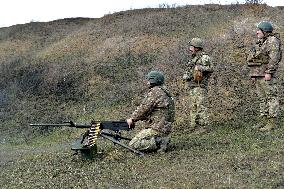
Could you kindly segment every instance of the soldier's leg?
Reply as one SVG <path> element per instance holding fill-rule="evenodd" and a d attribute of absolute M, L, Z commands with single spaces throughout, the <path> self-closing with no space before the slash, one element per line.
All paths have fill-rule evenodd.
<path fill-rule="evenodd" d="M 270 97 L 268 100 L 268 106 L 269 110 L 268 113 L 269 111 L 268 115 L 269 113 L 268 117 L 271 118 L 269 117 L 273 117 L 277 118 L 278 117 L 279 109 L 279 98 L 277 97 Z"/>
<path fill-rule="evenodd" d="M 265 126 L 261 128 L 260 127 L 260 131 L 269 131 L 277 127 L 277 121 L 279 106 L 279 101 L 277 97 L 272 97 L 268 99 L 269 113 L 269 115 L 267 117 L 267 122 Z"/>
<path fill-rule="evenodd" d="M 196 128 L 197 112 L 197 108 L 196 97 L 197 99 L 196 92 L 196 88 L 190 90 L 190 96 L 189 100 L 190 108 L 189 106 L 190 110 L 190 130 L 194 130 Z"/>
<path fill-rule="evenodd" d="M 142 151 L 152 151 L 158 149 L 155 138 L 160 134 L 158 132 L 154 130 L 149 128 L 150 129 L 144 129 L 137 134 L 129 143 L 129 146 L 135 149 Z"/>
<path fill-rule="evenodd" d="M 208 119 L 207 106 L 206 102 L 207 104 L 207 93 L 206 89 L 200 88 L 198 90 L 198 98 L 197 105 L 198 103 L 197 108 L 198 106 L 197 110 L 198 114 L 197 124 L 201 127 L 206 127 L 208 124 Z"/>
<path fill-rule="evenodd" d="M 264 116 L 268 116 L 268 112 L 267 95 L 267 84 L 263 77 L 261 77 L 256 79 L 256 92 L 258 97 L 259 103 L 259 111 L 260 115 L 259 115 L 260 117 Z"/>
<path fill-rule="evenodd" d="M 264 127 L 267 123 L 268 110 L 267 101 L 267 96 L 266 91 L 265 80 L 261 77 L 259 78 L 257 78 L 255 83 L 256 85 L 256 93 L 258 98 L 259 104 L 259 115 L 257 119 L 257 123 L 252 127 L 257 129 Z"/>
<path fill-rule="evenodd" d="M 196 108 L 196 117 L 195 121 L 196 125 L 195 130 L 195 134 L 201 134 L 207 132 L 208 129 L 207 128 L 208 120 L 206 104 L 205 94 L 206 90 L 200 87 L 197 87 L 195 91 L 195 98 Z"/>
<path fill-rule="evenodd" d="M 157 136 L 156 138 L 155 136 L 156 145 L 157 143 L 158 152 L 166 152 L 166 151 L 168 148 L 170 141 L 170 137 L 168 136 Z"/>
<path fill-rule="evenodd" d="M 264 82 L 266 83 L 265 88 L 267 100 L 268 117 L 267 115 L 268 120 L 267 124 L 262 128 L 259 130 L 264 131 L 268 131 L 274 129 L 276 126 L 277 119 L 279 111 L 279 104 L 278 91 L 275 79 L 274 77 L 272 80 Z"/>
<path fill-rule="evenodd" d="M 267 82 L 267 99 L 268 113 L 268 117 L 271 118 L 276 118 L 278 117 L 279 109 L 279 103 L 278 90 L 276 78 L 272 78 L 271 80 Z"/>

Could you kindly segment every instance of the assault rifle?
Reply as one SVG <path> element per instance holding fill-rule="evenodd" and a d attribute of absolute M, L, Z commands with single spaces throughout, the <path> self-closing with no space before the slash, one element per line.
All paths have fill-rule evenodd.
<path fill-rule="evenodd" d="M 97 152 L 97 141 L 98 137 L 101 137 L 121 146 L 141 156 L 145 155 L 141 152 L 132 148 L 129 146 L 121 142 L 121 140 L 125 140 L 129 141 L 132 139 L 121 136 L 120 130 L 124 130 L 129 131 L 130 129 L 127 122 L 125 121 L 91 121 L 91 123 L 83 124 L 77 124 L 72 121 L 67 121 L 69 122 L 65 122 L 57 124 L 31 124 L 29 125 L 33 127 L 42 126 L 62 127 L 63 126 L 79 128 L 87 128 L 88 130 L 78 139 L 74 142 L 71 148 L 71 150 L 75 151 L 75 154 L 79 154 L 77 153 L 80 152 L 81 156 L 86 159 L 92 159 L 95 155 Z"/>

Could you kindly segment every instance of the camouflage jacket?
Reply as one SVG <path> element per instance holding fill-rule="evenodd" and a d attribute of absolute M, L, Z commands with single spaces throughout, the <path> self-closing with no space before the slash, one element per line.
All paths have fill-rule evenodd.
<path fill-rule="evenodd" d="M 207 88 L 209 79 L 210 76 L 213 71 L 211 58 L 205 53 L 203 52 L 199 52 L 195 55 L 192 55 L 192 59 L 188 62 L 186 66 L 187 66 L 186 75 L 185 73 L 184 79 L 186 79 L 190 88 L 198 87 Z M 194 81 L 193 77 L 194 73 L 194 69 L 196 65 L 199 65 L 200 68 L 202 73 L 202 80 L 199 82 Z"/>
<path fill-rule="evenodd" d="M 253 47 L 248 55 L 247 62 L 248 67 L 249 65 L 250 73 L 250 77 L 263 77 L 265 74 L 265 72 L 274 75 L 278 67 L 278 63 L 280 62 L 282 57 L 281 46 L 280 35 L 278 34 L 269 34 L 268 36 L 262 39 L 258 40 L 255 46 Z"/>
<path fill-rule="evenodd" d="M 140 120 L 145 121 L 146 125 L 146 128 L 151 128 L 155 130 L 165 134 L 169 134 L 171 131 L 172 123 L 174 120 L 174 115 L 175 111 L 174 107 L 174 103 L 173 99 L 169 94 L 163 87 L 159 86 L 153 86 L 155 87 L 151 87 L 141 103 L 133 113 L 131 117 L 132 118 L 134 122 L 136 122 Z"/>

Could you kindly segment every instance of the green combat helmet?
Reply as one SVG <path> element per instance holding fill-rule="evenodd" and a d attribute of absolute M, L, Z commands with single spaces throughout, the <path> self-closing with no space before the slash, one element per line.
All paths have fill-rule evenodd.
<path fill-rule="evenodd" d="M 204 46 L 203 41 L 202 39 L 198 38 L 194 38 L 190 41 L 190 45 L 196 47 L 197 48 L 201 48 L 202 50 Z"/>
<path fill-rule="evenodd" d="M 266 21 L 264 21 L 260 22 L 257 26 L 257 28 L 265 32 L 272 32 L 273 31 L 273 27 L 271 23 Z"/>
<path fill-rule="evenodd" d="M 157 71 L 153 71 L 149 72 L 146 76 L 146 78 L 150 83 L 152 85 L 160 85 L 164 84 L 164 76 L 161 72 Z"/>

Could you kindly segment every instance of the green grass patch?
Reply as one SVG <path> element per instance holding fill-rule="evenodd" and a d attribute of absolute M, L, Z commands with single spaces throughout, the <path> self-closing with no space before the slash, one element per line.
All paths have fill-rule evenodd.
<path fill-rule="evenodd" d="M 219 125 L 219 127 L 214 127 L 209 133 L 201 135 L 197 135 L 193 133 L 180 132 L 173 133 L 171 146 L 168 152 L 164 154 L 158 154 L 152 153 L 142 157 L 137 156 L 120 147 L 103 140 L 98 140 L 98 146 L 100 154 L 92 161 L 82 160 L 80 157 L 72 156 L 69 146 L 66 145 L 66 140 L 61 141 L 60 134 L 56 131 L 52 135 L 37 139 L 38 142 L 34 141 L 26 145 L 22 145 L 21 148 L 14 148 L 11 153 L 15 153 L 18 151 L 20 155 L 14 160 L 6 162 L 2 165 L 1 180 L 1 185 L 5 188 L 38 188 L 42 187 L 53 188 L 165 188 L 271 188 L 281 187 L 283 184 L 283 159 L 284 155 L 283 146 L 283 127 L 267 133 L 261 133 L 249 128 L 235 128 L 224 125 Z M 9 154 L 9 148 L 4 148 L 1 146 L 3 152 Z M 50 140 L 50 146 L 46 145 Z"/>

